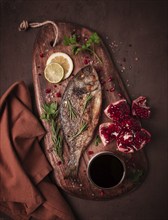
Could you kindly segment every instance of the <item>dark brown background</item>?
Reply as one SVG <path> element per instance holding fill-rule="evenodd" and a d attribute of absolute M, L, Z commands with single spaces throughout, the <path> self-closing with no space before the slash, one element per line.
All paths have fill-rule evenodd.
<path fill-rule="evenodd" d="M 167 211 L 168 207 L 168 158 L 167 117 L 168 109 L 167 107 L 168 91 L 167 87 L 168 83 L 167 73 L 168 69 L 167 43 L 168 29 L 168 4 L 164 1 L 145 1 L 131 0 L 120 1 L 72 0 L 42 0 L 31 0 L 27 1 L 19 0 L 1 0 L 0 37 L 0 67 L 1 79 L 0 84 L 1 94 L 14 82 L 18 80 L 23 80 L 30 88 L 33 96 L 32 75 L 32 59 L 33 43 L 39 30 L 30 30 L 25 33 L 18 32 L 17 28 L 20 22 L 24 19 L 31 21 L 57 20 L 61 21 L 74 22 L 96 30 L 104 40 L 115 62 L 118 69 L 122 70 L 121 63 L 126 69 L 121 74 L 130 95 L 133 98 L 143 94 L 149 98 L 152 109 L 152 115 L 151 120 L 144 122 L 143 126 L 151 131 L 153 137 L 152 142 L 145 149 L 149 163 L 149 172 L 147 178 L 143 184 L 135 191 L 110 201 L 95 202 L 93 201 L 87 201 L 65 195 L 71 205 L 76 215 L 78 220 L 166 220 L 168 217 Z M 119 45 L 115 47 L 114 53 L 109 45 L 115 41 Z M 8 219 L 1 214 L 1 219 Z M 134 61 L 137 56 L 138 61 Z M 123 61 L 126 57 L 126 62 Z"/>

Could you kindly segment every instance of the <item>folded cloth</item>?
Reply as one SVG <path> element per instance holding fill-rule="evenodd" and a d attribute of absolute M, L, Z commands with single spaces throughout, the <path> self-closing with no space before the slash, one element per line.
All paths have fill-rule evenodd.
<path fill-rule="evenodd" d="M 73 220 L 75 219 L 68 205 L 62 197 L 55 184 L 51 183 L 47 176 L 53 170 L 46 158 L 39 144 L 39 142 L 45 134 L 45 131 L 36 118 L 32 113 L 31 99 L 28 90 L 23 82 L 15 82 L 5 93 L 1 98 L 0 103 L 0 179 L 0 211 L 5 213 L 15 220 L 26 220 L 30 219 L 35 220 Z"/>

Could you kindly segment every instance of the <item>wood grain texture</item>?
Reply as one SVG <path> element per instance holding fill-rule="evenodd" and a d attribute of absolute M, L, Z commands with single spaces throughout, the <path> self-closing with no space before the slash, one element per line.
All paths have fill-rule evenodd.
<path fill-rule="evenodd" d="M 42 121 L 47 133 L 44 139 L 44 151 L 53 168 L 53 177 L 55 182 L 66 192 L 71 194 L 71 195 L 86 199 L 98 200 L 111 199 L 136 188 L 144 179 L 147 171 L 147 162 L 143 150 L 137 152 L 133 154 L 125 154 L 117 151 L 115 141 L 105 147 L 101 144 L 96 147 L 94 142 L 96 134 L 98 134 L 98 128 L 96 131 L 91 143 L 83 154 L 80 163 L 79 171 L 77 179 L 65 179 L 65 169 L 67 165 L 67 160 L 69 152 L 69 148 L 64 140 L 64 153 L 65 163 L 60 165 L 60 160 L 54 152 L 52 144 L 50 128 L 46 122 Z M 39 33 L 34 45 L 33 62 L 33 74 L 36 102 L 38 110 L 40 116 L 42 112 L 42 107 L 45 102 L 57 101 L 59 104 L 61 101 L 61 97 L 57 97 L 55 93 L 59 92 L 63 95 L 64 92 L 69 81 L 73 79 L 73 77 L 81 68 L 85 66 L 84 62 L 84 57 L 87 56 L 91 59 L 93 58 L 91 54 L 86 53 L 75 55 L 77 56 L 72 55 L 71 48 L 63 45 L 63 40 L 64 36 L 70 36 L 74 30 L 83 37 L 89 37 L 92 32 L 86 28 L 67 23 L 57 23 L 59 30 L 58 44 L 53 49 L 52 44 L 54 37 L 53 27 L 49 25 L 44 27 Z M 113 153 L 124 161 L 126 166 L 126 176 L 123 182 L 118 186 L 112 189 L 101 189 L 92 184 L 89 180 L 87 174 L 87 168 L 89 161 L 95 154 L 104 151 L 109 151 Z M 93 61 L 93 66 L 97 71 L 102 84 L 102 91 L 103 97 L 102 112 L 100 118 L 99 123 L 109 122 L 109 119 L 104 115 L 103 110 L 107 105 L 121 99 L 121 96 L 126 98 L 129 103 L 130 100 L 117 71 L 102 41 L 101 44 L 94 49 L 103 62 L 103 65 L 99 63 L 95 58 Z M 57 85 L 50 84 L 44 78 L 43 74 L 47 59 L 53 52 L 64 52 L 70 55 L 74 63 L 74 67 L 73 74 L 67 79 Z M 143 170 L 143 175 L 139 180 L 135 182 L 132 177 L 132 172 L 135 170 Z M 111 92 L 109 90 L 115 86 L 115 91 Z M 46 93 L 46 89 L 51 90 L 51 93 Z"/>

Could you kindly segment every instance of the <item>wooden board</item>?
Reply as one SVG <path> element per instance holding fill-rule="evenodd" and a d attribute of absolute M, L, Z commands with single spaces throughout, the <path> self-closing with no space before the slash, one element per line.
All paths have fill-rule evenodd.
<path fill-rule="evenodd" d="M 85 53 L 74 55 L 72 54 L 71 47 L 62 45 L 64 36 L 70 36 L 74 32 L 83 38 L 87 38 L 91 35 L 92 31 L 77 25 L 66 23 L 57 23 L 59 30 L 58 42 L 56 46 L 52 48 L 52 44 L 54 39 L 54 34 L 52 26 L 48 25 L 41 29 L 34 44 L 33 61 L 33 74 L 36 102 L 38 110 L 40 116 L 42 112 L 42 107 L 45 102 L 57 101 L 59 104 L 61 101 L 61 97 L 57 97 L 58 91 L 62 97 L 68 83 L 79 70 L 86 65 L 84 61 L 86 57 L 90 60 L 97 71 L 102 85 L 103 100 L 102 111 L 99 124 L 101 123 L 111 121 L 104 115 L 103 110 L 107 105 L 124 97 L 125 97 L 130 104 L 129 96 L 125 90 L 122 82 L 109 54 L 104 45 L 103 42 L 94 49 L 103 62 L 103 64 L 99 63 L 91 54 Z M 50 128 L 48 124 L 42 121 L 47 133 L 44 139 L 44 151 L 53 168 L 53 178 L 57 185 L 61 187 L 64 191 L 80 198 L 96 200 L 111 199 L 136 188 L 145 178 L 147 170 L 147 162 L 143 150 L 137 152 L 132 154 L 125 154 L 116 150 L 116 142 L 114 141 L 105 147 L 101 143 L 96 147 L 94 142 L 96 134 L 98 134 L 98 130 L 96 130 L 93 140 L 86 150 L 83 154 L 80 162 L 78 178 L 74 179 L 64 179 L 65 174 L 64 172 L 67 165 L 67 161 L 69 150 L 65 140 L 64 143 L 64 154 L 65 164 L 61 163 L 53 148 L 52 144 Z M 126 175 L 124 181 L 117 187 L 110 189 L 101 189 L 92 184 L 89 180 L 87 174 L 87 169 L 90 159 L 96 154 L 104 151 L 109 151 L 113 153 L 124 161 L 126 166 Z M 48 83 L 45 79 L 43 74 L 47 59 L 53 52 L 65 52 L 73 59 L 74 65 L 73 75 L 67 79 L 56 85 Z M 139 170 L 140 172 L 143 175 L 139 175 Z M 116 87 L 113 92 L 113 88 Z"/>

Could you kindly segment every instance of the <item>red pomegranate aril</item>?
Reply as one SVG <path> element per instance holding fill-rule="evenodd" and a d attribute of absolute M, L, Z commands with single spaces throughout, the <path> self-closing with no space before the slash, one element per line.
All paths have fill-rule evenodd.
<path fill-rule="evenodd" d="M 90 61 L 86 59 L 84 59 L 84 63 L 85 65 L 89 64 Z"/>
<path fill-rule="evenodd" d="M 56 97 L 60 98 L 61 97 L 61 93 L 59 92 L 57 92 L 56 95 Z"/>
<path fill-rule="evenodd" d="M 88 155 L 90 155 L 94 154 L 94 151 L 89 150 L 88 153 Z"/>
<path fill-rule="evenodd" d="M 58 161 L 57 164 L 59 166 L 63 163 L 60 161 Z"/>
<path fill-rule="evenodd" d="M 38 75 L 41 76 L 43 74 L 39 73 Z"/>
<path fill-rule="evenodd" d="M 48 94 L 51 93 L 51 89 L 49 88 L 48 87 L 45 91 L 47 95 Z"/>
<path fill-rule="evenodd" d="M 108 82 L 114 81 L 113 80 L 113 78 L 111 77 L 109 77 Z"/>
<path fill-rule="evenodd" d="M 113 87 L 108 91 L 113 92 L 115 91 L 115 87 Z"/>
<path fill-rule="evenodd" d="M 42 58 L 44 57 L 44 53 L 41 52 L 40 55 L 41 59 Z"/>

